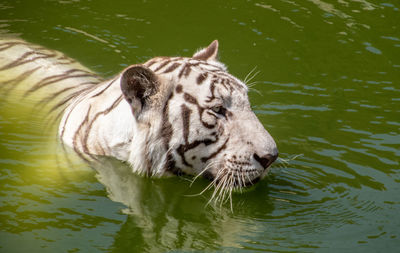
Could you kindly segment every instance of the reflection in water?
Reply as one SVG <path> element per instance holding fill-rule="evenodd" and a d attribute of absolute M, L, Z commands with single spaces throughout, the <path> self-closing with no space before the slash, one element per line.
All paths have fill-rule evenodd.
<path fill-rule="evenodd" d="M 176 177 L 164 179 L 145 178 L 134 174 L 126 164 L 111 158 L 101 158 L 101 162 L 93 166 L 97 173 L 98 180 L 106 187 L 109 198 L 114 201 L 122 203 L 128 207 L 123 211 L 128 215 L 126 221 L 116 236 L 113 247 L 141 251 L 145 250 L 149 252 L 160 251 L 167 249 L 185 248 L 210 249 L 217 249 L 222 245 L 229 247 L 237 247 L 238 235 L 242 235 L 243 225 L 231 218 L 229 206 L 216 209 L 206 205 L 208 199 L 198 196 L 194 197 L 188 195 L 199 192 L 206 186 L 208 182 L 196 182 L 190 188 L 190 182 Z M 205 241 L 210 242 L 205 245 Z"/>

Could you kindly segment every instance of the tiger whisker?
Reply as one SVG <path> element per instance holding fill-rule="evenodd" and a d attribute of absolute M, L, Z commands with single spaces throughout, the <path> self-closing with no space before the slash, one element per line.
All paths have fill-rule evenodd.
<path fill-rule="evenodd" d="M 255 81 L 253 82 L 245 84 L 250 88 L 254 86 L 259 83 L 261 82 L 259 81 Z"/>
<path fill-rule="evenodd" d="M 227 192 L 228 198 L 229 202 L 230 200 L 230 205 L 231 211 L 233 214 L 233 209 L 232 196 L 232 192 L 234 188 L 233 185 L 234 187 L 234 183 L 235 179 L 233 175 L 231 178 L 231 187 L 229 187 Z"/>
<path fill-rule="evenodd" d="M 261 72 L 259 71 L 255 73 L 246 83 L 246 84 L 249 88 L 252 87 L 257 84 L 261 82 L 260 81 L 256 81 L 250 82 L 251 80 L 255 78 L 255 76 L 256 76 Z"/>
<path fill-rule="evenodd" d="M 257 69 L 257 66 L 255 66 L 246 76 L 243 81 L 246 85 L 247 83 L 247 82 L 251 81 L 255 76 L 253 76 L 255 75 L 251 76 L 256 69 Z"/>
<path fill-rule="evenodd" d="M 288 158 L 283 158 L 279 157 L 278 160 L 280 163 L 273 167 L 283 168 L 287 168 L 287 167 L 290 163 L 292 161 L 298 158 L 299 157 L 303 156 L 303 154 L 299 154 Z"/>
<path fill-rule="evenodd" d="M 231 186 L 229 194 L 230 205 L 231 211 L 233 214 L 233 205 L 232 196 L 232 192 L 233 188 Z"/>
<path fill-rule="evenodd" d="M 216 162 L 212 162 L 205 167 L 199 174 L 195 176 L 191 182 L 190 187 L 191 187 L 194 182 L 206 171 L 213 166 L 217 164 L 222 164 L 222 162 L 218 161 L 214 161 Z"/>
<path fill-rule="evenodd" d="M 225 194 L 226 184 L 227 186 L 229 178 L 225 177 L 224 181 L 220 185 L 219 189 L 216 189 L 216 191 L 214 191 L 214 193 L 210 201 L 214 198 L 214 194 L 216 194 L 214 203 L 220 203 L 220 207 L 222 206 Z"/>
<path fill-rule="evenodd" d="M 264 95 L 258 90 L 254 88 L 251 88 L 250 86 L 249 91 L 253 91 L 262 96 Z"/>
<path fill-rule="evenodd" d="M 210 204 L 215 197 L 217 197 L 215 200 L 215 202 L 219 202 L 216 200 L 220 199 L 216 196 L 220 196 L 221 194 L 221 193 L 225 187 L 225 186 L 227 179 L 227 174 L 223 175 L 222 173 L 222 179 L 215 185 L 214 191 L 210 199 L 207 204 L 208 205 Z M 216 177 L 214 181 L 216 183 L 218 179 L 218 177 Z"/>
<path fill-rule="evenodd" d="M 234 172 L 236 171 L 233 171 L 230 175 L 227 187 L 224 190 L 224 194 L 223 198 L 221 202 L 221 207 L 223 202 L 224 203 L 225 203 L 229 201 L 232 202 L 232 192 L 234 188 L 235 184 L 235 176 Z M 231 204 L 231 209 L 233 209 L 232 206 Z M 226 202 L 225 200 L 226 197 Z"/>
<path fill-rule="evenodd" d="M 223 184 L 224 185 L 226 180 L 226 176 L 221 173 L 219 174 L 223 176 L 219 176 L 223 178 L 219 179 L 218 174 L 217 176 L 213 182 L 214 186 L 215 186 L 213 194 L 211 197 L 211 199 L 213 199 L 218 191 L 222 188 L 221 187 L 223 188 Z"/>
<path fill-rule="evenodd" d="M 250 173 L 246 173 L 246 175 L 251 185 L 253 185 L 253 183 L 250 177 L 249 176 Z"/>
<path fill-rule="evenodd" d="M 209 189 L 214 185 L 215 185 L 216 181 L 217 179 L 218 181 L 219 176 L 221 173 L 221 171 L 219 171 L 216 176 L 214 180 L 209 183 L 200 193 L 191 195 L 186 195 L 189 196 L 199 196 L 201 195 Z"/>
<path fill-rule="evenodd" d="M 242 179 L 244 183 L 244 185 L 246 181 L 244 175 L 245 177 L 245 173 L 241 172 L 243 173 L 241 173 Z M 242 189 L 240 189 L 240 192 L 242 192 Z"/>

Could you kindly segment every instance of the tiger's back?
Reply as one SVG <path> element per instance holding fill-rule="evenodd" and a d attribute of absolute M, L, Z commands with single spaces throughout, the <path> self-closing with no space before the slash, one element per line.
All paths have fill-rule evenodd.
<path fill-rule="evenodd" d="M 48 110 L 52 112 L 55 111 L 61 112 L 70 102 L 76 95 L 92 88 L 102 81 L 100 77 L 79 63 L 60 52 L 29 43 L 20 39 L 12 38 L 0 38 L 0 94 L 3 102 L 23 99 L 24 103 L 28 103 Z"/>

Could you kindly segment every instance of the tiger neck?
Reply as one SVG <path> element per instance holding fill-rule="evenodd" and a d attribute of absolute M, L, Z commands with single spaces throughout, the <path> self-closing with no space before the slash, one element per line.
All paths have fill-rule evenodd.
<path fill-rule="evenodd" d="M 134 171 L 140 174 L 153 175 L 162 175 L 171 167 L 169 161 L 167 152 L 168 148 L 167 141 L 159 141 L 165 140 L 165 136 L 169 136 L 170 126 L 164 122 L 168 109 L 161 110 L 162 116 L 158 112 L 148 113 L 140 119 L 140 124 L 133 115 L 131 107 L 122 94 L 120 86 L 120 75 L 114 79 L 100 84 L 93 90 L 77 97 L 75 99 L 65 111 L 63 118 L 60 124 L 59 133 L 60 137 L 64 143 L 71 147 L 78 153 L 90 156 L 92 155 L 111 156 L 123 161 L 128 161 Z"/>

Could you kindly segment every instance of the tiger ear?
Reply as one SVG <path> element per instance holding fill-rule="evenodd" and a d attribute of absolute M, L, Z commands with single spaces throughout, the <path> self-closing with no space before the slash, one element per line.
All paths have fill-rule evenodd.
<path fill-rule="evenodd" d="M 214 40 L 208 47 L 200 50 L 195 53 L 192 58 L 198 60 L 202 60 L 206 61 L 210 60 L 217 61 L 218 59 L 218 44 L 219 46 L 218 40 Z"/>
<path fill-rule="evenodd" d="M 157 93 L 159 85 L 156 74 L 151 70 L 143 66 L 139 65 L 133 65 L 124 70 L 121 77 L 120 82 L 120 86 L 123 94 L 126 100 L 131 106 L 133 114 L 137 118 L 146 106 L 150 104 L 150 97 Z"/>

